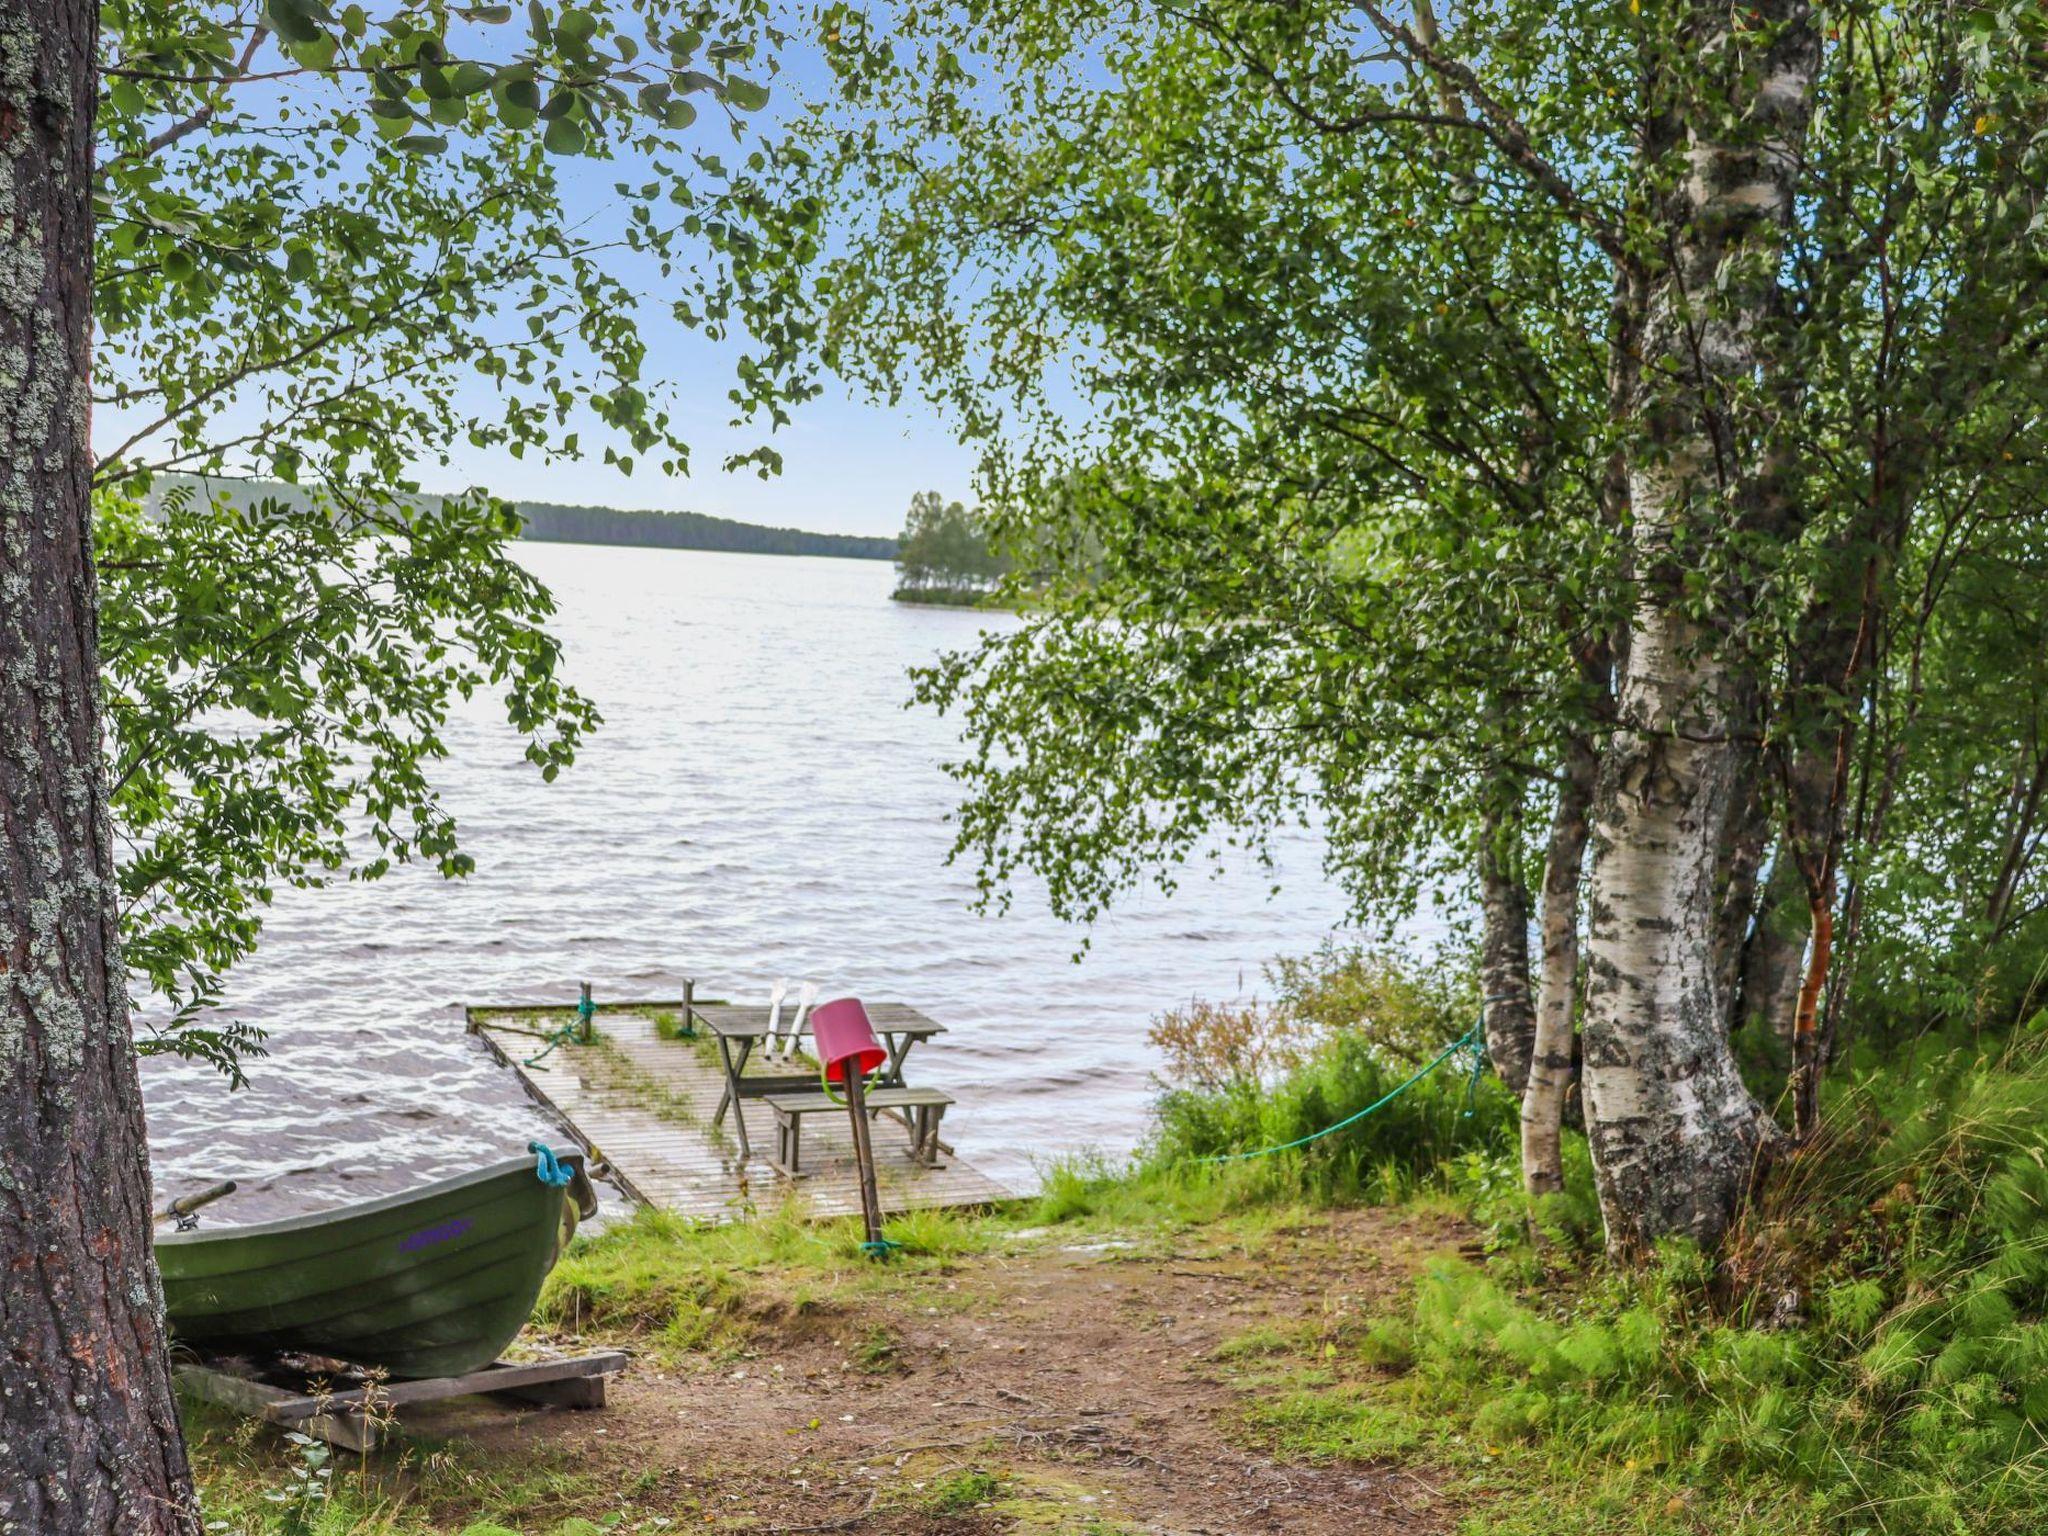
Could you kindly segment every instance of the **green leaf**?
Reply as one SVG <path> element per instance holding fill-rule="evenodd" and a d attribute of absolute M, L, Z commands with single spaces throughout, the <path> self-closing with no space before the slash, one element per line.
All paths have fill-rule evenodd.
<path fill-rule="evenodd" d="M 496 78 L 496 72 L 487 66 L 473 62 L 464 62 L 455 68 L 452 79 L 454 91 L 463 96 L 473 96 L 491 88 Z"/>
<path fill-rule="evenodd" d="M 726 97 L 735 106 L 746 111 L 757 111 L 766 106 L 770 97 L 770 90 L 766 87 L 739 77 L 730 77 L 725 83 Z"/>
<path fill-rule="evenodd" d="M 332 34 L 322 31 L 309 41 L 286 43 L 286 50 L 293 59 L 302 66 L 311 70 L 324 72 L 331 68 L 337 56 L 338 42 Z"/>
<path fill-rule="evenodd" d="M 543 141 L 548 152 L 566 156 L 580 154 L 586 146 L 587 139 L 583 127 L 573 117 L 561 116 L 549 122 Z"/>
<path fill-rule="evenodd" d="M 596 29 L 595 17 L 588 11 L 566 9 L 554 20 L 554 36 L 557 43 L 566 50 L 581 53 L 585 50 Z"/>
<path fill-rule="evenodd" d="M 436 155 L 447 151 L 449 141 L 444 136 L 425 134 L 412 134 L 396 141 L 395 148 L 408 153 L 427 155 Z"/>
<path fill-rule="evenodd" d="M 663 114 L 665 126 L 672 130 L 680 130 L 688 128 L 696 120 L 697 112 L 693 104 L 684 99 L 672 99 L 667 105 Z"/>
<path fill-rule="evenodd" d="M 314 0 L 266 0 L 263 14 L 272 31 L 287 44 L 314 42 L 322 34 L 322 28 L 316 18 Z"/>

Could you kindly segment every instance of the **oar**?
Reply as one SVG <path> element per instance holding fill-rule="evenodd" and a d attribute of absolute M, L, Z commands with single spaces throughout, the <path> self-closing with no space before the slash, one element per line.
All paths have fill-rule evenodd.
<path fill-rule="evenodd" d="M 185 1222 L 200 1208 L 235 1192 L 238 1188 L 236 1181 L 230 1179 L 173 1200 L 153 1215 L 156 1223 L 170 1220 Z"/>
<path fill-rule="evenodd" d="M 784 1038 L 781 1054 L 782 1058 L 786 1060 L 793 1055 L 799 1046 L 801 1032 L 808 1012 L 816 998 L 819 990 L 814 982 L 805 981 L 800 988 L 798 1006 L 789 1030 Z"/>

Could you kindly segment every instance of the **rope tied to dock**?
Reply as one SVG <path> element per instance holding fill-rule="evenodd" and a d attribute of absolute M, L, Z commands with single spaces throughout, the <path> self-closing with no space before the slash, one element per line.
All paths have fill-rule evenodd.
<path fill-rule="evenodd" d="M 546 1041 L 546 1045 L 534 1055 L 523 1059 L 522 1065 L 534 1067 L 561 1045 L 572 1043 L 586 1043 L 590 1040 L 591 1021 L 597 1008 L 587 991 L 576 1005 L 571 1019 L 540 1037 Z"/>
<path fill-rule="evenodd" d="M 537 1156 L 536 1177 L 542 1184 L 557 1188 L 565 1188 L 571 1183 L 574 1176 L 574 1170 L 559 1159 L 551 1147 L 537 1140 L 527 1143 L 527 1150 Z"/>
<path fill-rule="evenodd" d="M 1487 1063 L 1482 1021 L 1476 1023 L 1463 1035 L 1445 1047 L 1413 1075 L 1366 1107 L 1331 1125 L 1285 1143 L 1249 1151 L 1209 1155 L 1194 1160 L 1201 1163 L 1223 1163 L 1256 1159 L 1305 1146 L 1356 1124 L 1387 1106 L 1424 1080 L 1454 1056 L 1469 1054 L 1471 1066 L 1462 1118 L 1471 1118 L 1474 1112 L 1479 1081 Z"/>
<path fill-rule="evenodd" d="M 877 1259 L 886 1259 L 896 1252 L 901 1251 L 904 1245 L 896 1241 L 885 1238 L 877 1238 L 863 1241 L 859 1246 L 864 1256 Z"/>

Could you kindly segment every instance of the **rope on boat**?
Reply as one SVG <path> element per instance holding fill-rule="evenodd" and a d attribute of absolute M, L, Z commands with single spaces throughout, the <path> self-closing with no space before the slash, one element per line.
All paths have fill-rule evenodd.
<path fill-rule="evenodd" d="M 1474 1111 L 1479 1080 L 1487 1061 L 1482 1021 L 1474 1025 L 1461 1037 L 1447 1046 L 1412 1076 L 1371 1104 L 1338 1122 L 1288 1142 L 1251 1151 L 1218 1154 L 1195 1159 L 1203 1163 L 1222 1163 L 1262 1158 L 1309 1144 L 1355 1124 L 1384 1108 L 1430 1075 L 1453 1056 L 1469 1052 L 1471 1065 L 1463 1118 L 1470 1118 Z"/>
<path fill-rule="evenodd" d="M 573 1180 L 574 1170 L 558 1158 L 551 1147 L 541 1141 L 530 1141 L 526 1150 L 537 1155 L 536 1176 L 542 1184 L 557 1188 L 566 1188 Z"/>

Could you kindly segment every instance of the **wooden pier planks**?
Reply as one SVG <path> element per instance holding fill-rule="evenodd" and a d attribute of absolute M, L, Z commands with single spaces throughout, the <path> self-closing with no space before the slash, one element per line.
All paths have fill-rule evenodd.
<path fill-rule="evenodd" d="M 468 1026 L 522 1081 L 635 1199 L 687 1217 L 706 1220 L 739 1219 L 792 1198 L 817 1218 L 853 1214 L 860 1210 L 850 1126 L 821 1117 L 805 1131 L 806 1177 L 792 1182 L 776 1173 L 768 1154 L 774 1143 L 772 1114 L 758 1099 L 746 1105 L 755 1155 L 742 1166 L 730 1127 L 714 1132 L 708 1124 L 724 1087 L 713 1046 L 660 1038 L 654 1020 L 659 1013 L 682 1018 L 681 1003 L 639 1002 L 601 1005 L 595 1017 L 596 1044 L 547 1047 L 543 1034 L 574 1018 L 574 1007 L 467 1007 Z M 878 1182 L 884 1211 L 891 1214 L 917 1208 L 986 1205 L 1014 1198 L 1012 1192 L 950 1154 L 935 1168 L 922 1168 L 910 1158 L 908 1133 L 885 1119 L 874 1127 Z M 945 1050 L 942 1044 L 924 1046 L 908 1060 L 912 1081 Z M 868 1011 L 878 1017 L 913 1013 L 904 1004 L 877 1004 Z M 728 1005 L 698 1004 L 700 1015 Z"/>

